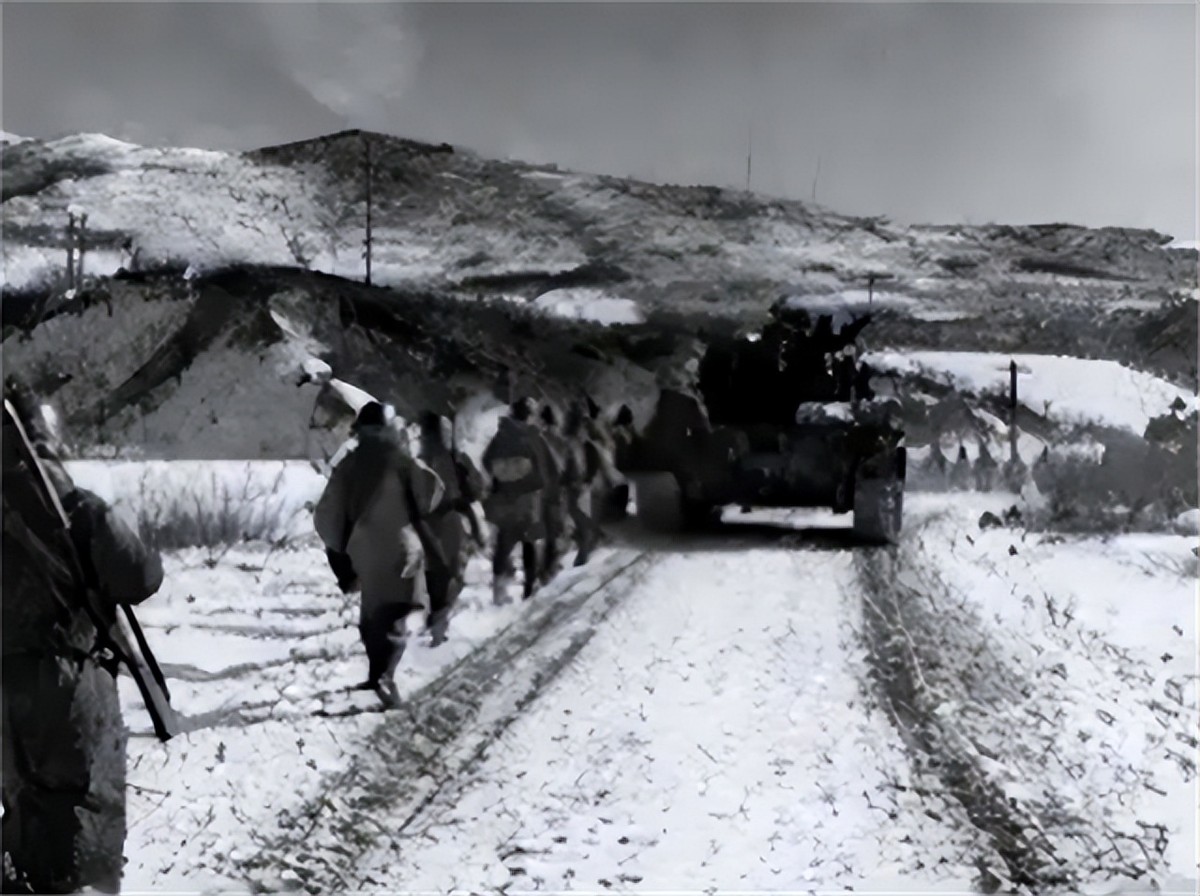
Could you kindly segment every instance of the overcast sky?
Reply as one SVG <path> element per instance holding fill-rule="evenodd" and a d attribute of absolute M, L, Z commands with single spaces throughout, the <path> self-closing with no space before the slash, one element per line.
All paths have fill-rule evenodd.
<path fill-rule="evenodd" d="M 297 139 L 353 126 L 468 147 L 487 154 L 662 181 L 745 186 L 747 146 L 753 140 L 753 190 L 810 199 L 842 211 L 930 222 L 1066 222 L 1154 227 L 1184 239 L 1196 239 L 1197 9 L 1191 2 L 1171 4 L 630 4 L 431 4 L 3 3 L 3 129 L 40 138 L 86 129 L 145 143 L 243 148 Z"/>

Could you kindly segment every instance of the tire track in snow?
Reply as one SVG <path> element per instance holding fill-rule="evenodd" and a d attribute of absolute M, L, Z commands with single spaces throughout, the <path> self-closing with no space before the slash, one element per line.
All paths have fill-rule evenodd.
<path fill-rule="evenodd" d="M 348 877 L 358 858 L 384 841 L 395 850 L 408 822 L 385 828 L 377 819 L 385 812 L 415 820 L 428 803 L 452 790 L 502 733 L 591 638 L 596 628 L 631 590 L 630 586 L 651 561 L 647 554 L 613 554 L 598 574 L 580 579 L 558 596 L 534 600 L 525 614 L 407 700 L 401 712 L 387 713 L 361 753 L 352 758 L 348 767 L 328 780 L 317 796 L 299 809 L 280 814 L 280 832 L 261 838 L 256 854 L 237 864 L 254 889 L 304 888 L 314 892 L 355 888 Z"/>
<path fill-rule="evenodd" d="M 1012 566 L 1000 566 L 968 536 L 970 566 L 956 565 L 947 552 L 962 523 L 950 522 L 941 527 L 932 525 L 900 550 L 862 555 L 857 561 L 864 584 L 864 637 L 876 690 L 910 755 L 923 796 L 957 801 L 964 824 L 978 831 L 979 885 L 1039 892 L 1076 892 L 1081 888 L 1160 888 L 1167 868 L 1168 829 L 1141 799 L 1147 791 L 1167 797 L 1147 758 L 1156 751 L 1150 731 L 1164 722 L 1138 710 L 1155 675 L 1146 668 L 1166 660 L 1127 654 L 1071 615 L 1069 599 L 1055 618 L 1054 596 L 1046 591 L 1047 613 L 1023 618 L 1020 610 L 989 608 L 989 600 L 1031 607 L 1041 585 L 1013 569 L 1030 563 L 1014 554 Z M 1107 741 L 1106 707 L 1115 710 L 1129 735 L 1122 753 Z M 1022 558 L 1038 549 L 1022 537 Z"/>
<path fill-rule="evenodd" d="M 476 888 L 608 889 L 639 885 L 653 890 L 716 887 L 809 890 L 848 884 L 887 889 L 928 861 L 929 870 L 916 878 L 924 889 L 954 873 L 966 881 L 953 828 L 901 805 L 883 826 L 873 800 L 887 802 L 885 765 L 903 766 L 905 758 L 882 714 L 871 714 L 862 695 L 862 671 L 846 643 L 856 581 L 849 552 L 767 550 L 734 536 L 717 548 L 664 557 L 614 613 L 573 665 L 532 703 L 450 798 L 434 799 L 419 819 L 388 811 L 378 820 L 391 831 L 404 826 L 409 838 L 364 855 L 353 888 L 400 885 L 413 891 Z"/>

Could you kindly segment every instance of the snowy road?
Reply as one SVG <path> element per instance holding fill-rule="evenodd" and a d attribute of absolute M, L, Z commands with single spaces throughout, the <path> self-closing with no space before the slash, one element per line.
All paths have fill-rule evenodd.
<path fill-rule="evenodd" d="M 852 636 L 858 607 L 851 551 L 840 548 L 797 550 L 774 539 L 726 537 L 658 558 L 573 661 L 514 721 L 460 784 L 431 802 L 416 822 L 405 812 L 403 841 L 362 857 L 349 884 L 422 891 L 509 886 L 519 889 L 740 889 L 801 890 L 852 887 L 894 890 L 964 889 L 973 874 L 959 859 L 968 845 L 948 818 L 944 823 L 898 802 L 908 763 L 884 715 L 867 709 L 861 653 Z M 378 819 L 382 828 L 395 830 L 399 817 Z"/>
<path fill-rule="evenodd" d="M 309 545 L 267 556 L 238 548 L 212 564 L 195 552 L 170 557 L 169 586 L 143 614 L 151 641 L 170 666 L 172 696 L 192 729 L 165 745 L 141 736 L 131 746 L 127 892 L 222 890 L 388 891 L 527 890 L 964 892 L 976 889 L 979 860 L 998 869 L 995 834 L 971 819 L 931 762 L 902 737 L 869 677 L 880 642 L 864 637 L 864 568 L 890 568 L 892 553 L 854 545 L 846 529 L 798 516 L 741 519 L 725 531 L 662 545 L 635 536 L 605 548 L 585 567 L 568 570 L 532 602 L 491 607 L 485 559 L 475 557 L 452 641 L 435 651 L 417 640 L 397 676 L 408 711 L 343 718 L 314 718 L 322 690 L 353 680 L 362 671 L 352 603 L 335 591 L 319 551 Z M 1171 748 L 1191 735 L 1155 719 L 1173 693 L 1194 704 L 1192 602 L 1185 570 L 1191 543 L 1178 536 L 1073 541 L 975 526 L 977 514 L 1013 498 L 914 496 L 899 571 L 921 587 L 911 634 L 933 640 L 926 673 L 937 691 L 967 687 L 973 646 L 985 641 L 1027 695 L 982 694 L 929 706 L 937 723 L 969 736 L 994 761 L 972 760 L 1006 792 L 1024 794 L 1082 880 L 1106 881 L 1112 862 L 1096 867 L 1040 803 L 1066 807 L 1119 833 L 1143 822 L 1167 825 L 1168 892 L 1189 892 L 1195 782 Z M 1086 629 L 1062 630 L 1038 615 L 1051 600 L 1015 599 L 1016 588 L 1070 605 Z M 1082 736 L 1064 739 L 1028 720 L 1070 718 Z M 1041 738 L 1048 738 L 1079 778 L 1040 761 Z M 1112 562 L 1082 590 L 1073 570 L 1099 557 Z M 1128 595 L 1151 589 L 1157 613 L 1128 612 Z M 1114 755 L 1106 717 L 1122 717 L 1124 742 Z M 127 719 L 145 722 L 126 680 Z M 1133 779 L 1113 755 L 1139 763 Z M 953 588 L 939 592 L 941 570 Z"/>

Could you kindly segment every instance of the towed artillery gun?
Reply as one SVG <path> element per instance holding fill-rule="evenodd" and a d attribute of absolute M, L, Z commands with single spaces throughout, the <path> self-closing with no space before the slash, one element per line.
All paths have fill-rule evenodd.
<path fill-rule="evenodd" d="M 695 528 L 715 521 L 723 507 L 828 507 L 839 513 L 853 512 L 853 531 L 865 542 L 894 543 L 901 530 L 906 454 L 895 402 L 878 400 L 870 386 L 870 367 L 856 361 L 855 339 L 871 318 L 864 307 L 792 300 L 772 306 L 770 321 L 759 334 L 709 339 L 694 377 L 669 370 L 663 378 L 655 415 L 630 446 L 621 469 L 636 485 L 638 516 L 651 528 L 662 531 Z"/>

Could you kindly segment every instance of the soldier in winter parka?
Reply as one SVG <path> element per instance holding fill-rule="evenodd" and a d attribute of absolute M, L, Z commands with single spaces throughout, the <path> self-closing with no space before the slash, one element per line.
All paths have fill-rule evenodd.
<path fill-rule="evenodd" d="M 3 666 L 0 684 L 3 694 L 3 830 L 4 892 L 71 892 L 88 886 L 106 892 L 119 892 L 126 829 L 125 798 L 126 733 L 121 717 L 113 658 L 103 653 L 97 625 L 114 626 L 119 606 L 139 604 L 159 589 L 164 574 L 160 558 L 97 495 L 76 486 L 58 459 L 53 433 L 41 424 L 28 392 L 15 384 L 6 384 L 3 435 Z M 96 617 L 87 611 L 81 584 L 96 596 Z M 65 512 L 69 538 L 63 537 L 63 518 L 53 504 L 56 497 Z M 42 489 L 37 467 L 44 473 L 53 498 Z M 82 580 L 70 571 L 79 568 Z"/>
<path fill-rule="evenodd" d="M 679 372 L 665 367 L 658 375 L 659 395 L 653 416 L 634 446 L 633 461 L 640 466 L 655 469 L 672 469 L 684 458 L 693 453 L 697 445 L 702 444 L 712 431 L 712 426 L 696 391 L 690 369 Z"/>
<path fill-rule="evenodd" d="M 538 554 L 536 542 L 545 537 L 542 489 L 558 475 L 550 449 L 544 439 L 532 426 L 533 402 L 525 397 L 513 403 L 510 416 L 501 418 L 496 436 L 490 442 L 483 457 L 483 466 L 491 481 L 491 490 L 486 506 L 487 518 L 498 528 L 493 565 L 495 602 L 505 604 L 507 583 L 512 577 L 511 554 L 517 544 L 521 543 L 524 572 L 524 597 L 531 597 L 538 580 Z"/>
<path fill-rule="evenodd" d="M 614 447 L 614 458 L 616 466 L 621 470 L 629 468 L 631 461 L 631 454 L 632 446 L 637 436 L 632 409 L 626 404 L 622 404 L 614 419 L 612 429 L 612 436 Z"/>
<path fill-rule="evenodd" d="M 557 412 L 552 405 L 547 404 L 542 408 L 540 434 L 548 447 L 553 462 L 542 490 L 542 502 L 545 540 L 539 579 L 543 585 L 548 583 L 561 568 L 561 556 L 565 548 L 564 542 L 568 531 L 567 497 L 563 488 L 562 475 L 569 449 L 568 442 L 561 430 Z"/>
<path fill-rule="evenodd" d="M 616 460 L 617 446 L 617 435 L 614 428 L 603 415 L 603 409 L 589 397 L 585 395 L 587 414 L 584 424 L 589 465 L 595 468 L 596 474 L 591 480 L 592 502 L 592 517 L 598 525 L 623 519 L 627 513 L 630 491 L 629 484 Z"/>
<path fill-rule="evenodd" d="M 402 434 L 386 421 L 383 405 L 372 401 L 362 408 L 353 428 L 359 442 L 334 469 L 315 511 L 315 528 L 329 550 L 342 554 L 351 568 L 341 584 L 348 589 L 356 581 L 362 592 L 359 629 L 368 660 L 368 678 L 357 687 L 375 690 L 386 705 L 393 706 L 399 701 L 392 676 L 406 646 L 408 614 L 430 609 L 424 574 L 426 549 L 417 531 L 440 500 L 444 486 L 436 473 L 409 453 Z"/>
<path fill-rule="evenodd" d="M 569 407 L 564 431 L 566 450 L 564 454 L 561 481 L 568 513 L 570 517 L 577 549 L 574 565 L 579 566 L 587 562 L 599 536 L 599 529 L 593 516 L 593 483 L 599 478 L 602 465 L 601 450 L 589 436 L 584 408 L 577 404 Z"/>
<path fill-rule="evenodd" d="M 482 539 L 474 514 L 473 503 L 482 499 L 484 486 L 482 474 L 467 455 L 448 444 L 444 431 L 447 421 L 433 412 L 422 415 L 420 422 L 421 438 L 420 459 L 439 476 L 444 489 L 441 499 L 428 519 L 431 532 L 440 545 L 441 557 L 427 564 L 426 579 L 430 602 L 428 621 L 433 647 L 445 642 L 450 613 L 463 587 L 467 555 L 467 535 L 469 531 L 480 543 Z"/>

